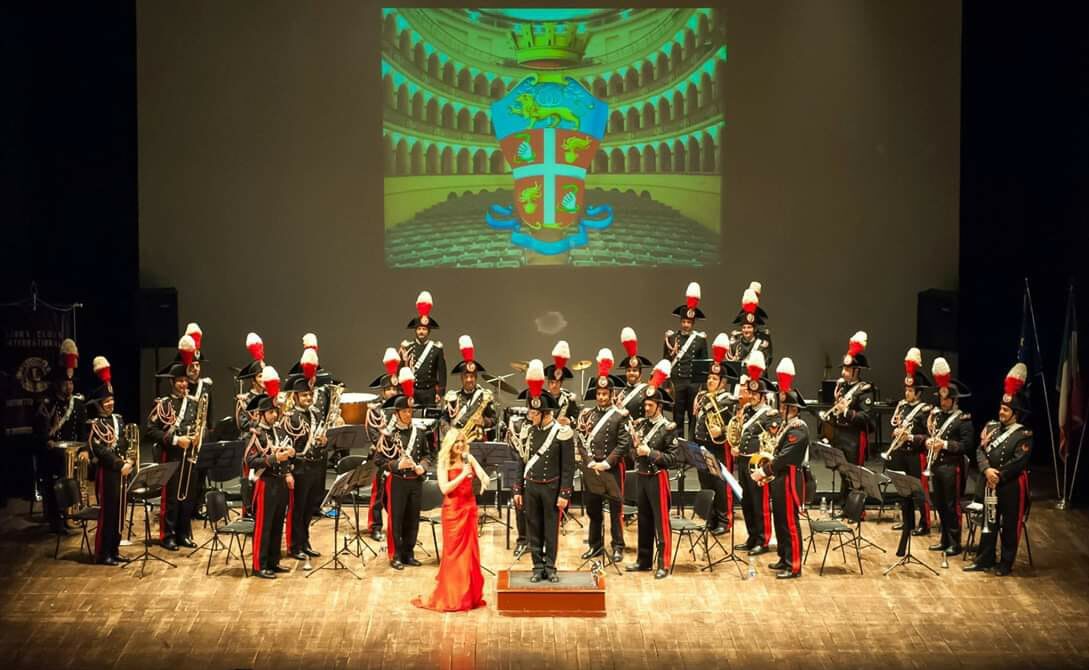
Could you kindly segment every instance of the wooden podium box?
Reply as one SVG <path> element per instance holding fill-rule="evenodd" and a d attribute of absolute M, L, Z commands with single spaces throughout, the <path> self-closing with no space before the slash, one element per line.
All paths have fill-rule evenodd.
<path fill-rule="evenodd" d="M 596 576 L 588 572 L 559 572 L 560 579 L 558 583 L 543 581 L 535 584 L 530 581 L 531 571 L 499 571 L 497 582 L 497 609 L 500 614 L 509 616 L 560 617 L 602 617 L 606 616 L 605 593 L 605 580 L 603 575 Z"/>

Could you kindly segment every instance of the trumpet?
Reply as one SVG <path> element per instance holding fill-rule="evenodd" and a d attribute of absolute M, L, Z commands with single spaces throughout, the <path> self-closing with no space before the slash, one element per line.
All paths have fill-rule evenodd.
<path fill-rule="evenodd" d="M 123 437 L 126 443 L 123 459 L 133 465 L 133 470 L 130 476 L 121 475 L 118 533 L 120 534 L 124 526 L 124 521 L 130 482 L 138 474 L 140 462 L 139 441 L 139 426 L 134 423 L 124 424 L 123 431 Z"/>

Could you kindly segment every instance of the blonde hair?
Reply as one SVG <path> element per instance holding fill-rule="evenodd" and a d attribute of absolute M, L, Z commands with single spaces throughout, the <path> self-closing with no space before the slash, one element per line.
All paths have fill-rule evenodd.
<path fill-rule="evenodd" d="M 448 469 L 453 465 L 454 453 L 454 446 L 459 442 L 464 442 L 464 437 L 460 430 L 454 429 L 456 432 L 456 437 L 449 440 L 444 440 L 440 448 L 437 458 L 437 463 L 442 464 Z"/>

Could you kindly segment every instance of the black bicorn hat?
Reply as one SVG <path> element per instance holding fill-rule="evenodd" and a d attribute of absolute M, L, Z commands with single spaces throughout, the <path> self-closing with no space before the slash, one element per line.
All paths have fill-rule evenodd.
<path fill-rule="evenodd" d="M 369 384 L 369 388 L 376 389 L 383 389 L 387 388 L 398 387 L 397 375 L 391 375 L 383 373 L 377 377 Z"/>
<path fill-rule="evenodd" d="M 176 379 L 185 377 L 186 379 L 188 376 L 188 366 L 179 361 L 170 363 L 156 374 L 156 377 L 161 378 Z"/>
<path fill-rule="evenodd" d="M 100 403 L 106 399 L 114 396 L 114 392 L 111 383 L 104 383 L 95 388 L 87 398 L 87 401 L 93 403 Z"/>
<path fill-rule="evenodd" d="M 648 385 L 644 392 L 643 401 L 651 400 L 664 408 L 672 407 L 673 403 L 673 398 L 668 392 L 661 388 Z"/>
<path fill-rule="evenodd" d="M 1007 406 L 1022 418 L 1031 412 L 1031 406 L 1027 382 L 1027 367 L 1024 363 L 1018 362 L 1008 372 L 1004 381 L 1004 386 L 1001 404 Z"/>
<path fill-rule="evenodd" d="M 553 395 L 546 391 L 542 390 L 539 395 L 535 397 L 531 396 L 529 389 L 523 389 L 516 398 L 520 400 L 525 400 L 527 408 L 544 411 L 553 411 L 559 409 L 559 405 L 557 400 Z"/>
<path fill-rule="evenodd" d="M 596 400 L 596 393 L 598 389 L 606 389 L 611 390 L 623 389 L 626 385 L 625 381 L 612 374 L 596 375 L 590 379 L 583 397 L 584 400 Z"/>
<path fill-rule="evenodd" d="M 747 324 L 755 326 L 766 325 L 767 314 L 759 305 L 759 296 L 751 287 L 744 292 L 742 300 L 742 307 L 733 321 L 734 324 L 742 325 Z"/>
<path fill-rule="evenodd" d="M 788 405 L 798 407 L 799 409 L 806 408 L 807 404 L 802 395 L 796 388 L 792 388 L 788 391 L 781 393 L 779 397 L 781 405 Z"/>
<path fill-rule="evenodd" d="M 691 282 L 686 291 L 686 300 L 684 304 L 680 305 L 673 310 L 672 314 L 680 318 L 687 318 L 695 320 L 707 318 L 698 306 L 701 298 L 701 292 L 700 285 L 696 282 Z"/>
<path fill-rule="evenodd" d="M 651 367 L 655 364 L 644 356 L 637 354 L 636 355 L 624 357 L 618 362 L 618 366 L 627 369 L 640 369 L 643 367 Z"/>
<path fill-rule="evenodd" d="M 242 368 L 235 377 L 236 380 L 241 381 L 256 378 L 262 370 L 264 366 L 263 362 L 258 360 L 253 360 Z"/>
<path fill-rule="evenodd" d="M 246 409 L 247 412 L 261 412 L 274 410 L 278 409 L 274 398 L 265 393 L 261 393 L 251 398 L 247 404 Z"/>
<path fill-rule="evenodd" d="M 295 374 L 289 374 L 284 383 L 282 390 L 286 392 L 302 392 L 311 391 L 310 382 L 303 374 L 293 373 Z"/>
<path fill-rule="evenodd" d="M 410 320 L 405 328 L 410 329 L 415 329 L 416 327 L 423 326 L 433 330 L 439 328 L 439 324 L 430 314 L 433 305 L 433 301 L 429 291 L 423 291 L 417 296 L 416 303 L 417 315 Z"/>
<path fill-rule="evenodd" d="M 462 360 L 450 369 L 452 373 L 464 373 L 466 372 L 477 373 L 486 371 L 486 369 L 478 360 Z"/>
<path fill-rule="evenodd" d="M 403 409 L 412 409 L 415 403 L 413 398 L 402 394 L 398 394 L 387 399 L 382 403 L 382 407 L 388 409 L 400 410 Z"/>
<path fill-rule="evenodd" d="M 566 366 L 559 368 L 554 363 L 544 367 L 544 373 L 547 380 L 561 380 L 572 379 L 574 376 L 571 370 Z"/>

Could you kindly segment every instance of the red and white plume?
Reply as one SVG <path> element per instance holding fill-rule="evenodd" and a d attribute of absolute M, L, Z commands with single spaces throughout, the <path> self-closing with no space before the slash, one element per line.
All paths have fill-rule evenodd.
<path fill-rule="evenodd" d="M 651 387 L 656 389 L 671 375 L 671 365 L 670 361 L 666 359 L 662 359 L 655 365 L 648 383 Z"/>
<path fill-rule="evenodd" d="M 526 381 L 529 394 L 531 398 L 536 398 L 540 397 L 542 391 L 545 378 L 543 364 L 539 359 L 534 359 L 530 361 L 526 371 Z"/>
<path fill-rule="evenodd" d="M 96 356 L 93 360 L 92 365 L 95 375 L 99 378 L 101 382 L 108 385 L 111 381 L 111 367 L 109 361 L 103 356 Z"/>
<path fill-rule="evenodd" d="M 246 338 L 246 347 L 251 356 L 254 361 L 264 361 L 265 353 L 263 340 L 256 333 L 250 332 Z"/>
<path fill-rule="evenodd" d="M 475 351 L 474 343 L 469 335 L 461 335 L 458 340 L 458 344 L 460 352 L 464 361 L 469 362 L 474 361 Z"/>
<path fill-rule="evenodd" d="M 177 346 L 181 362 L 187 366 L 191 364 L 195 357 L 197 347 L 193 338 L 189 335 L 183 335 L 180 339 Z"/>
<path fill-rule="evenodd" d="M 635 330 L 628 326 L 624 326 L 621 332 L 621 341 L 628 358 L 633 357 L 637 355 L 638 349 L 638 342 Z"/>
<path fill-rule="evenodd" d="M 1026 382 L 1027 378 L 1027 367 L 1024 363 L 1018 362 L 1009 370 L 1004 381 L 1004 397 L 1008 396 L 1011 398 L 1020 391 Z"/>
<path fill-rule="evenodd" d="M 766 361 L 763 352 L 755 348 L 746 359 L 745 364 L 748 376 L 752 380 L 759 380 L 766 369 Z"/>
<path fill-rule="evenodd" d="M 383 362 L 387 375 L 392 376 L 396 375 L 401 361 L 400 357 L 395 349 L 388 346 L 384 353 Z"/>
<path fill-rule="evenodd" d="M 277 371 L 271 366 L 265 366 L 259 376 L 260 381 L 267 395 L 276 403 L 280 390 L 281 380 Z"/>
<path fill-rule="evenodd" d="M 194 322 L 191 322 L 186 326 L 185 335 L 191 337 L 194 342 L 196 351 L 201 350 L 202 334 L 203 336 L 202 330 L 198 324 Z"/>
<path fill-rule="evenodd" d="M 316 376 L 319 365 L 319 358 L 315 348 L 305 348 L 300 359 L 300 366 L 305 377 L 309 380 L 313 380 Z"/>
<path fill-rule="evenodd" d="M 776 374 L 780 392 L 787 393 L 792 389 L 793 382 L 795 375 L 795 367 L 791 358 L 787 357 L 781 360 L 776 369 Z"/>
<path fill-rule="evenodd" d="M 398 382 L 404 395 L 410 398 L 414 396 L 415 377 L 412 368 L 406 366 L 401 368 L 398 374 Z"/>
<path fill-rule="evenodd" d="M 747 313 L 751 314 L 755 313 L 759 304 L 759 297 L 756 291 L 750 288 L 744 291 L 742 301 L 742 309 Z"/>
<path fill-rule="evenodd" d="M 904 361 L 904 369 L 907 378 L 914 378 L 915 375 L 922 362 L 922 358 L 921 351 L 916 347 L 910 347 L 906 354 Z"/>
<path fill-rule="evenodd" d="M 606 348 L 599 349 L 596 359 L 597 365 L 597 376 L 607 376 L 613 367 L 614 361 L 613 355 L 610 349 Z"/>
<path fill-rule="evenodd" d="M 728 334 L 723 333 L 719 333 L 715 338 L 712 344 L 712 358 L 717 363 L 721 363 L 728 351 L 730 342 Z"/>
<path fill-rule="evenodd" d="M 72 371 L 77 367 L 79 354 L 77 346 L 74 340 L 67 338 L 60 344 L 60 353 L 64 367 L 69 371 L 67 376 L 72 377 Z"/>
<path fill-rule="evenodd" d="M 854 361 L 854 357 L 865 350 L 868 342 L 868 336 L 866 332 L 862 331 L 857 331 L 850 339 L 847 353 L 844 357 L 844 365 L 851 365 Z"/>
<path fill-rule="evenodd" d="M 567 363 L 570 358 L 570 348 L 566 340 L 561 340 L 557 342 L 552 351 L 553 360 L 557 369 L 561 369 L 565 368 Z"/>
<path fill-rule="evenodd" d="M 935 383 L 939 388 L 948 388 L 951 377 L 951 369 L 946 359 L 942 357 L 937 357 L 932 364 L 931 372 Z"/>
<path fill-rule="evenodd" d="M 302 339 L 304 349 L 318 350 L 318 341 L 317 336 L 313 333 L 305 333 Z"/>
<path fill-rule="evenodd" d="M 425 291 L 420 292 L 416 300 L 416 308 L 419 316 L 428 316 L 432 310 L 433 302 L 430 292 L 425 290 Z"/>
<path fill-rule="evenodd" d="M 752 281 L 748 288 L 754 292 L 759 297 L 762 291 L 762 284 L 757 281 Z"/>
<path fill-rule="evenodd" d="M 686 292 L 686 305 L 688 309 L 695 309 L 699 304 L 701 297 L 701 292 L 700 285 L 696 282 L 691 282 L 688 286 Z"/>

